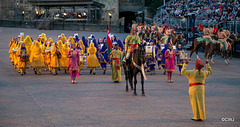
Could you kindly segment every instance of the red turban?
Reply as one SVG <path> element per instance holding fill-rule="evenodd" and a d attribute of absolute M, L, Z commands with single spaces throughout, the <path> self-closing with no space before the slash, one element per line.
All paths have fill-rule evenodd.
<path fill-rule="evenodd" d="M 203 68 L 204 65 L 202 61 L 200 60 L 198 60 L 195 62 L 196 68 L 197 69 L 199 70 L 199 76 L 200 74 L 200 69 Z"/>

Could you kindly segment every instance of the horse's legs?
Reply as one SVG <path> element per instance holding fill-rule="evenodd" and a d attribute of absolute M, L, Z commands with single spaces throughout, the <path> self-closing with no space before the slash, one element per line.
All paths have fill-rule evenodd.
<path fill-rule="evenodd" d="M 128 90 L 128 70 L 127 72 L 125 67 L 124 70 L 125 68 L 125 74 L 126 86 L 126 90 L 124 91 L 128 92 L 129 88 Z"/>
<path fill-rule="evenodd" d="M 134 90 L 133 95 L 137 95 L 136 89 L 137 79 L 137 73 L 133 73 L 134 75 Z"/>
<path fill-rule="evenodd" d="M 205 50 L 204 58 L 206 59 L 207 55 L 209 54 L 208 49 L 208 47 L 206 47 Z M 211 47 L 210 46 L 210 48 L 211 48 Z"/>
<path fill-rule="evenodd" d="M 142 96 L 145 96 L 144 87 L 144 78 L 142 72 L 141 74 L 141 78 L 142 90 Z"/>
<path fill-rule="evenodd" d="M 133 89 L 133 73 L 130 74 L 130 71 L 128 74 L 129 77 L 128 78 L 131 88 L 132 91 Z"/>
<path fill-rule="evenodd" d="M 196 48 L 195 52 L 197 57 L 198 60 L 199 58 L 198 53 L 198 49 Z"/>

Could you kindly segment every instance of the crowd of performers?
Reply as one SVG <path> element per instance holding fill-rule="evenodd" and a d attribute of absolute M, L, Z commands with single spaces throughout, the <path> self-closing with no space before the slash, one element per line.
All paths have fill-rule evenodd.
<path fill-rule="evenodd" d="M 182 48 L 180 43 L 173 45 L 170 35 L 175 31 L 166 27 L 160 31 L 165 35 L 160 39 L 154 39 L 153 34 L 157 32 L 156 25 L 149 29 L 152 30 L 152 35 L 144 37 L 143 31 L 138 32 L 133 23 L 133 28 L 128 36 L 122 41 L 117 39 L 115 36 L 111 35 L 112 52 L 109 52 L 109 44 L 106 37 L 96 40 L 93 34 L 86 39 L 83 35 L 81 40 L 77 34 L 71 36 L 67 39 L 63 33 L 60 35 L 55 43 L 52 38 L 47 38 L 46 34 L 43 33 L 35 40 L 28 35 L 24 36 L 22 33 L 17 37 L 13 37 L 9 45 L 10 49 L 9 51 L 11 62 L 21 75 L 26 74 L 26 70 L 31 65 L 35 74 L 41 74 L 41 70 L 43 69 L 47 70 L 54 75 L 58 74 L 59 70 L 64 70 L 66 74 L 70 70 L 71 80 L 72 83 L 76 83 L 76 78 L 80 73 L 85 63 L 87 64 L 87 68 L 90 68 L 90 74 L 96 74 L 96 68 L 102 67 L 104 75 L 106 72 L 108 62 L 111 64 L 112 74 L 112 80 L 115 82 L 121 82 L 121 66 L 123 62 L 129 61 L 131 55 L 138 45 L 145 43 L 148 47 L 153 47 L 151 52 L 155 51 L 154 57 L 148 57 L 146 60 L 146 67 L 148 72 L 154 75 L 155 67 L 157 64 L 159 69 L 164 68 L 164 75 L 167 71 L 168 78 L 168 82 L 172 83 L 172 74 L 175 70 L 175 65 L 178 65 L 180 74 L 186 75 L 189 80 L 189 92 L 193 113 L 193 120 L 205 120 L 204 85 L 206 77 L 212 73 L 212 71 L 207 61 L 206 60 L 207 72 L 200 69 L 204 66 L 201 60 L 196 61 L 196 70 L 186 70 L 187 63 L 186 56 L 187 56 Z M 146 29 L 144 28 L 140 30 Z"/>
<path fill-rule="evenodd" d="M 69 35 L 68 40 L 63 33 L 59 35 L 57 41 L 55 41 L 51 38 L 47 38 L 47 35 L 43 33 L 35 40 L 28 35 L 27 36 L 21 35 L 17 37 L 13 37 L 9 45 L 10 48 L 9 51 L 11 62 L 18 71 L 22 75 L 26 74 L 26 69 L 29 69 L 30 64 L 35 74 L 41 74 L 42 69 L 47 70 L 54 75 L 57 75 L 60 70 L 64 70 L 66 74 L 70 70 L 70 74 L 74 77 L 79 76 L 84 65 L 87 64 L 87 68 L 90 68 L 90 74 L 96 74 L 96 68 L 102 67 L 104 75 L 106 73 L 107 65 L 108 63 L 115 66 L 112 66 L 113 81 L 120 82 L 121 80 L 121 66 L 123 61 L 125 62 L 126 53 L 131 52 L 133 48 L 128 46 L 133 46 L 138 43 L 148 43 L 145 45 L 152 47 L 155 52 L 154 57 L 148 58 L 146 60 L 146 65 L 147 71 L 151 74 L 155 74 L 155 66 L 157 65 L 159 69 L 164 68 L 164 74 L 168 71 L 169 80 L 167 81 L 172 82 L 172 74 L 170 73 L 175 71 L 175 65 L 178 64 L 180 75 L 183 62 L 182 58 L 181 60 L 179 55 L 185 53 L 180 44 L 178 44 L 176 50 L 172 50 L 172 47 L 170 39 L 165 39 L 164 42 L 154 40 L 150 39 L 148 42 L 141 37 L 139 38 L 137 31 L 133 28 L 130 35 L 123 40 L 117 40 L 116 36 L 111 35 L 111 39 L 112 47 L 113 51 L 109 52 L 108 46 L 106 42 L 108 38 L 104 37 L 103 39 L 97 39 L 92 35 L 86 38 L 84 36 L 80 39 L 78 35 L 70 36 Z M 163 38 L 168 38 L 171 31 L 168 30 Z M 72 61 L 73 53 L 78 59 Z M 73 64 L 73 61 L 80 61 L 79 64 Z M 75 82 L 75 79 L 71 79 Z M 77 50 L 75 53 L 75 49 Z M 121 59 L 114 59 L 119 58 Z"/>

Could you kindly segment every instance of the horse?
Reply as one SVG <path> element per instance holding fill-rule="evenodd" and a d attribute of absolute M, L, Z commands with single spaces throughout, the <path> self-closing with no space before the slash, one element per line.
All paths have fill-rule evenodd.
<path fill-rule="evenodd" d="M 140 71 L 141 75 L 141 79 L 142 91 L 142 96 L 145 96 L 144 87 L 144 81 L 145 75 L 144 71 L 145 57 L 145 49 L 146 43 L 142 44 L 138 44 L 138 48 L 133 51 L 133 54 L 131 54 L 128 61 L 127 62 L 123 62 L 123 66 L 125 75 L 126 85 L 126 92 L 128 92 L 128 81 L 131 87 L 131 90 L 134 90 L 133 95 L 137 95 L 136 89 L 137 79 L 137 75 Z M 133 77 L 134 79 L 134 89 L 133 86 Z M 127 68 L 127 64 L 129 65 Z M 128 64 L 129 63 L 131 64 Z"/>
<path fill-rule="evenodd" d="M 226 64 L 230 64 L 230 62 L 228 58 L 229 58 L 229 54 L 231 51 L 231 57 L 232 59 L 232 55 L 234 43 L 237 39 L 235 35 L 233 34 L 231 34 L 229 38 L 226 40 L 227 42 L 228 47 L 226 51 L 225 56 L 221 49 L 221 44 L 219 42 L 215 43 L 208 43 L 211 45 L 207 45 L 207 47 L 205 49 L 205 59 L 208 53 L 208 59 L 210 58 L 212 63 L 214 64 L 213 54 L 214 55 L 216 55 L 216 51 L 219 51 L 222 57 L 226 56 L 225 57 L 225 62 Z"/>
<path fill-rule="evenodd" d="M 199 58 L 198 53 L 198 49 L 201 47 L 205 48 L 205 59 L 206 57 L 206 55 L 208 51 L 207 49 L 209 49 L 204 47 L 206 47 L 206 41 L 198 41 L 196 38 L 192 44 L 192 47 L 189 58 L 189 61 L 191 57 L 194 51 L 195 51 L 197 58 L 198 60 Z M 208 46 L 211 42 L 207 44 Z"/>
<path fill-rule="evenodd" d="M 213 55 L 216 55 L 216 51 L 219 51 L 220 53 L 220 43 L 209 43 L 205 48 L 205 53 L 204 58 L 210 59 L 213 65 L 214 63 L 215 65 Z"/>

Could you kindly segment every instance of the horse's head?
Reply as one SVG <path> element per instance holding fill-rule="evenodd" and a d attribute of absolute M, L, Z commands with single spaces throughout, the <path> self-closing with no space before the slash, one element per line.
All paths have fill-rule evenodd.
<path fill-rule="evenodd" d="M 177 39 L 182 42 L 186 41 L 185 40 L 184 35 L 185 34 L 182 33 L 178 34 Z"/>
<path fill-rule="evenodd" d="M 145 49 L 146 43 L 142 44 L 138 44 L 138 57 L 140 58 L 138 58 L 141 62 L 141 64 L 144 64 L 145 62 Z"/>

